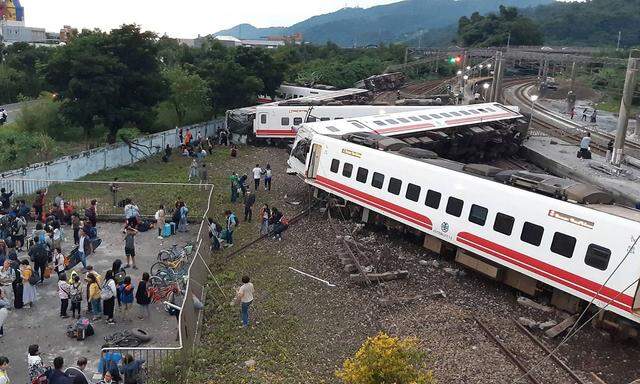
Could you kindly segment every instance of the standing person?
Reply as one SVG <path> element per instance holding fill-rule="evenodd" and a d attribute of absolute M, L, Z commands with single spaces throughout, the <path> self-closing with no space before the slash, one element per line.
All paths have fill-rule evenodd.
<path fill-rule="evenodd" d="M 58 249 L 61 250 L 62 248 L 62 244 L 64 237 L 64 231 L 62 227 L 61 226 L 60 221 L 57 220 L 52 223 L 53 229 L 53 240 L 52 244 L 54 249 Z"/>
<path fill-rule="evenodd" d="M 131 226 L 127 226 L 125 229 L 125 236 L 123 240 L 125 244 L 124 250 L 127 261 L 127 263 L 124 268 L 129 268 L 131 265 L 133 269 L 137 269 L 135 261 L 135 237 L 138 233 L 138 230 Z"/>
<path fill-rule="evenodd" d="M 187 127 L 186 132 L 184 139 L 184 143 L 187 147 L 191 145 L 192 144 L 191 142 L 193 137 L 191 132 L 189 128 L 188 129 Z"/>
<path fill-rule="evenodd" d="M 261 176 L 262 178 L 263 171 L 259 164 L 255 164 L 257 165 L 252 169 L 252 171 L 254 182 L 254 190 L 257 191 L 259 187 Z"/>
<path fill-rule="evenodd" d="M 137 304 L 140 305 L 140 315 L 137 317 L 141 320 L 145 318 L 144 316 L 146 315 L 146 319 L 150 321 L 150 311 L 149 307 L 151 300 L 148 294 L 147 287 L 150 277 L 149 273 L 143 272 L 142 278 L 137 287 L 136 293 L 135 295 Z"/>
<path fill-rule="evenodd" d="M 17 297 L 15 284 L 16 280 L 16 273 L 15 269 L 11 267 L 11 262 L 9 259 L 5 259 L 3 263 L 2 267 L 0 267 L 0 287 L 12 285 L 12 289 L 14 297 L 14 303 Z M 20 292 L 20 301 L 21 297 L 22 292 Z"/>
<path fill-rule="evenodd" d="M 10 308 L 10 303 L 9 301 L 5 296 L 3 291 L 0 287 L 0 337 L 1 339 L 4 335 L 4 331 L 3 326 L 6 319 L 8 315 L 8 312 Z"/>
<path fill-rule="evenodd" d="M 63 192 L 59 192 L 55 198 L 54 199 L 54 204 L 58 206 L 59 207 L 63 207 L 64 203 Z"/>
<path fill-rule="evenodd" d="M 247 174 L 243 174 L 239 179 L 239 185 L 243 197 L 245 196 L 248 189 L 248 185 L 247 182 L 248 177 Z"/>
<path fill-rule="evenodd" d="M 238 290 L 235 297 L 234 301 L 231 302 L 231 306 L 240 303 L 241 305 L 241 311 L 242 327 L 247 328 L 249 324 L 249 308 L 254 298 L 254 287 L 250 280 L 249 276 L 242 276 L 242 286 Z"/>
<path fill-rule="evenodd" d="M 20 270 L 20 274 L 22 278 L 23 292 L 22 300 L 24 305 L 28 305 L 31 309 L 36 299 L 36 290 L 35 286 L 30 283 L 31 276 L 34 274 L 33 270 L 29 264 L 28 260 L 24 259 L 21 263 Z"/>
<path fill-rule="evenodd" d="M 587 120 L 588 108 L 584 108 L 583 112 L 582 113 L 581 121 L 585 121 Z"/>
<path fill-rule="evenodd" d="M 88 286 L 88 297 L 90 306 L 94 321 L 101 318 L 100 304 L 101 294 L 101 290 L 96 277 L 94 274 L 87 274 Z"/>
<path fill-rule="evenodd" d="M 8 358 L 4 356 L 0 356 L 0 384 L 10 384 L 10 380 L 8 376 L 7 371 L 10 367 Z"/>
<path fill-rule="evenodd" d="M 41 241 L 41 237 L 34 237 L 34 246 L 30 249 L 28 253 L 30 257 L 34 264 L 34 270 L 39 272 L 40 283 L 44 282 L 44 272 L 48 262 L 48 254 L 45 243 Z"/>
<path fill-rule="evenodd" d="M 208 169 L 207 171 L 206 163 L 203 163 L 200 169 L 200 184 L 207 184 L 208 182 Z"/>
<path fill-rule="evenodd" d="M 88 361 L 85 357 L 80 357 L 77 361 L 77 365 L 74 367 L 69 367 L 65 370 L 65 374 L 71 379 L 73 384 L 89 384 L 90 382 L 85 373 Z"/>
<path fill-rule="evenodd" d="M 117 288 L 115 283 L 113 271 L 108 270 L 105 275 L 105 280 L 102 287 L 100 295 L 103 305 L 103 314 L 107 319 L 107 324 L 115 324 L 114 317 L 115 301 L 115 297 L 117 294 Z"/>
<path fill-rule="evenodd" d="M 109 184 L 109 190 L 112 195 L 113 203 L 113 207 L 116 208 L 118 204 L 117 203 L 117 194 L 120 189 L 121 189 L 117 182 L 118 182 L 118 178 L 116 177 L 115 177 L 112 183 Z"/>
<path fill-rule="evenodd" d="M 9 267 L 13 272 L 14 279 L 12 283 L 12 289 L 14 296 L 14 309 L 19 309 L 23 308 L 24 304 L 23 297 L 24 287 L 20 267 L 15 268 L 10 264 L 9 260 L 5 260 L 3 267 L 3 271 L 7 266 L 8 261 L 9 263 Z M 6 272 L 10 274 L 12 272 Z"/>
<path fill-rule="evenodd" d="M 220 233 L 222 229 L 220 225 L 211 218 L 208 218 L 209 228 L 209 235 L 211 243 L 211 248 L 214 250 L 219 250 L 220 248 Z"/>
<path fill-rule="evenodd" d="M 118 287 L 119 297 L 119 301 L 123 304 L 124 308 L 123 320 L 127 321 L 131 321 L 129 314 L 130 309 L 133 302 L 134 294 L 134 288 L 132 284 L 130 276 L 125 276 L 123 281 Z"/>
<path fill-rule="evenodd" d="M 139 215 L 139 207 L 135 204 L 129 199 L 126 199 L 127 204 L 125 205 L 124 210 L 125 219 L 128 225 L 129 225 L 135 228 L 137 225 L 137 219 Z"/>
<path fill-rule="evenodd" d="M 156 225 L 158 228 L 158 239 L 163 239 L 162 233 L 163 233 L 164 226 L 166 222 L 166 214 L 165 210 L 164 205 L 161 204 L 155 214 Z"/>
<path fill-rule="evenodd" d="M 288 228 L 288 221 L 285 217 L 284 214 L 274 207 L 272 210 L 272 216 L 270 221 L 273 226 L 274 239 L 282 240 L 282 232 Z"/>
<path fill-rule="evenodd" d="M 8 193 L 7 193 L 5 188 L 3 187 L 4 188 L 0 188 L 0 204 L 2 209 L 6 211 L 11 207 L 11 198 L 14 193 L 13 189 Z"/>
<path fill-rule="evenodd" d="M 85 216 L 91 224 L 92 227 L 96 227 L 97 223 L 97 200 L 93 199 L 92 201 L 91 199 L 90 205 L 85 211 Z"/>
<path fill-rule="evenodd" d="M 271 214 L 271 212 L 268 204 L 265 203 L 261 209 L 260 212 L 261 226 L 260 231 L 260 235 L 267 235 L 269 232 L 269 221 Z"/>
<path fill-rule="evenodd" d="M 26 233 L 27 233 L 27 224 L 25 216 L 17 216 L 14 222 L 13 227 L 13 238 L 16 244 L 16 248 L 18 252 L 21 252 L 24 245 Z"/>
<path fill-rule="evenodd" d="M 79 229 L 79 238 L 78 245 L 77 256 L 82 264 L 85 271 L 87 268 L 87 257 L 92 251 L 92 245 L 90 240 L 85 233 L 84 229 Z"/>
<path fill-rule="evenodd" d="M 181 145 L 184 143 L 183 129 L 181 127 L 178 132 L 179 141 Z"/>
<path fill-rule="evenodd" d="M 124 355 L 122 371 L 124 378 L 124 384 L 142 384 L 144 379 L 140 377 L 140 372 L 145 360 L 136 360 L 129 354 Z"/>
<path fill-rule="evenodd" d="M 65 270 L 64 256 L 61 251 L 60 248 L 54 248 L 53 262 L 54 266 L 54 271 L 59 275 L 63 274 Z"/>
<path fill-rule="evenodd" d="M 229 210 L 225 210 L 226 220 L 226 226 L 225 239 L 226 243 L 229 247 L 233 246 L 233 232 L 238 223 L 236 215 Z"/>
<path fill-rule="evenodd" d="M 265 170 L 264 182 L 265 184 L 265 190 L 271 191 L 272 171 L 270 164 L 267 164 Z"/>
<path fill-rule="evenodd" d="M 244 200 L 244 218 L 245 222 L 251 222 L 252 218 L 252 213 L 253 205 L 255 204 L 256 200 L 256 196 L 249 191 L 248 190 Z"/>
<path fill-rule="evenodd" d="M 590 132 L 587 132 L 586 136 L 583 137 L 580 143 L 580 147 L 578 155 L 579 158 L 586 159 L 591 159 L 590 145 L 591 141 L 591 136 Z"/>
<path fill-rule="evenodd" d="M 230 177 L 231 189 L 231 203 L 235 203 L 237 200 L 239 192 L 240 187 L 239 184 L 239 180 L 238 176 L 236 172 L 235 173 L 234 171 Z"/>
<path fill-rule="evenodd" d="M 188 180 L 189 184 L 192 180 L 193 179 L 197 179 L 198 175 L 198 164 L 196 159 L 193 159 L 189 167 Z"/>
<path fill-rule="evenodd" d="M 612 159 L 612 155 L 614 147 L 614 139 L 611 139 L 608 143 L 607 145 L 606 160 L 607 163 L 610 163 Z"/>
<path fill-rule="evenodd" d="M 27 367 L 28 371 L 29 383 L 30 383 L 45 372 L 45 368 L 39 351 L 39 347 L 36 343 L 28 346 Z"/>
<path fill-rule="evenodd" d="M 79 237 L 79 232 L 81 225 L 81 221 L 78 213 L 73 213 L 71 217 L 71 223 L 73 231 L 74 243 L 74 245 L 78 245 L 80 236 Z"/>
<path fill-rule="evenodd" d="M 60 316 L 63 318 L 68 318 L 67 310 L 68 308 L 71 291 L 71 285 L 67 281 L 67 277 L 65 272 L 58 275 L 59 280 L 58 283 L 58 295 L 61 301 L 60 312 Z"/>
<path fill-rule="evenodd" d="M 48 380 L 48 384 L 73 384 L 72 379 L 68 377 L 66 373 L 63 371 L 64 361 L 61 356 L 56 356 L 53 361 L 54 369 L 47 371 L 46 376 Z"/>
<path fill-rule="evenodd" d="M 38 221 L 44 222 L 43 212 L 43 208 L 45 203 L 45 199 L 48 192 L 48 188 L 43 189 L 45 190 L 40 190 L 36 192 L 36 197 L 33 205 L 35 213 L 35 220 Z"/>
<path fill-rule="evenodd" d="M 170 159 L 172 152 L 172 150 L 169 144 L 167 144 L 164 150 L 164 154 L 162 158 L 162 159 L 164 162 L 168 162 Z"/>
<path fill-rule="evenodd" d="M 182 202 L 181 205 L 179 212 L 180 216 L 177 231 L 182 232 L 187 232 L 188 230 L 188 213 L 189 211 L 184 202 Z"/>
<path fill-rule="evenodd" d="M 597 111 L 594 107 L 594 109 L 591 115 L 590 122 L 592 123 L 596 123 L 597 121 Z"/>
<path fill-rule="evenodd" d="M 80 319 L 81 315 L 82 290 L 82 286 L 79 275 L 75 274 L 72 279 L 72 283 L 70 285 L 70 298 L 71 304 L 72 318 L 76 318 L 76 310 L 77 312 L 77 318 Z"/>

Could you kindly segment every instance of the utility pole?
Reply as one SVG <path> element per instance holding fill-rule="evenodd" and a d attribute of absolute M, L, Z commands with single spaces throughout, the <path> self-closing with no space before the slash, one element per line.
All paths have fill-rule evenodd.
<path fill-rule="evenodd" d="M 509 31 L 508 36 L 507 45 L 506 50 L 508 51 L 510 47 L 511 33 L 511 31 Z"/>
<path fill-rule="evenodd" d="M 492 96 L 490 100 L 493 102 L 500 102 L 501 98 L 504 67 L 503 53 L 499 50 L 496 54 L 496 64 L 494 69 L 493 84 L 493 89 L 491 95 Z"/>
<path fill-rule="evenodd" d="M 615 50 L 619 51 L 620 50 L 621 36 L 621 31 L 620 30 L 618 34 L 617 45 L 617 49 Z"/>
<path fill-rule="evenodd" d="M 571 70 L 570 85 L 570 91 L 575 92 L 575 88 L 576 72 L 576 63 L 575 60 L 572 64 Z"/>
<path fill-rule="evenodd" d="M 408 63 L 408 59 L 409 49 L 408 46 L 405 50 L 404 64 L 406 65 Z"/>
<path fill-rule="evenodd" d="M 624 156 L 624 146 L 625 142 L 629 116 L 632 102 L 633 94 L 635 88 L 638 68 L 638 59 L 633 57 L 634 49 L 630 53 L 623 92 L 623 95 L 619 112 L 616 135 L 612 157 L 612 164 L 617 166 L 621 164 Z"/>

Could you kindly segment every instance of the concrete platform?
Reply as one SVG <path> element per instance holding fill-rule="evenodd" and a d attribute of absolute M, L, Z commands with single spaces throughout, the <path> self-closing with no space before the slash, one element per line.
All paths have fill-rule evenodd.
<path fill-rule="evenodd" d="M 564 142 L 556 138 L 544 137 L 531 137 L 526 141 L 521 149 L 523 156 L 538 166 L 555 175 L 570 178 L 577 181 L 598 186 L 603 189 L 610 192 L 620 204 L 635 206 L 640 200 L 640 170 L 624 165 L 620 167 L 627 172 L 627 176 L 616 176 L 594 169 L 589 165 L 606 165 L 605 158 L 592 153 L 592 160 L 585 160 L 577 158 L 578 146 Z"/>
<path fill-rule="evenodd" d="M 78 357 L 85 356 L 89 361 L 86 375 L 91 376 L 96 370 L 101 347 L 104 343 L 104 337 L 116 331 L 134 328 L 141 328 L 149 331 L 154 339 L 144 346 L 177 346 L 177 325 L 175 317 L 169 316 L 160 304 L 151 304 L 151 321 L 137 319 L 139 307 L 135 302 L 129 316 L 131 321 L 123 321 L 123 310 L 116 305 L 115 316 L 116 325 L 107 325 L 104 319 L 93 323 L 96 334 L 83 341 L 79 341 L 67 337 L 65 332 L 67 325 L 72 323 L 73 319 L 62 319 L 59 315 L 60 301 L 57 294 L 57 277 L 52 277 L 37 287 L 37 300 L 33 308 L 20 309 L 11 311 L 4 325 L 5 336 L 0 339 L 0 355 L 6 355 L 10 360 L 9 376 L 14 383 L 25 383 L 27 379 L 27 369 L 26 358 L 28 345 L 38 343 L 45 365 L 52 365 L 52 360 L 57 356 L 63 356 L 66 366 L 74 365 Z M 126 270 L 136 286 L 144 271 L 148 271 L 153 263 L 157 261 L 157 255 L 160 250 L 170 248 L 176 242 L 180 247 L 189 241 L 194 241 L 198 226 L 190 225 L 190 232 L 179 234 L 163 240 L 157 239 L 157 230 L 153 229 L 136 236 L 136 254 L 137 270 L 130 268 Z M 125 263 L 123 235 L 121 223 L 102 223 L 98 222 L 98 235 L 104 241 L 93 255 L 89 256 L 88 261 L 104 278 L 105 271 L 111 268 L 113 261 L 119 258 Z M 63 253 L 68 252 L 73 246 L 73 233 L 69 226 L 64 228 L 67 241 L 63 245 Z M 10 287 L 2 287 L 12 301 L 13 295 Z M 87 308 L 84 300 L 82 306 L 83 316 Z M 26 252 L 22 252 L 17 257 L 22 258 L 27 257 Z M 80 263 L 75 269 L 79 273 L 82 266 Z"/>

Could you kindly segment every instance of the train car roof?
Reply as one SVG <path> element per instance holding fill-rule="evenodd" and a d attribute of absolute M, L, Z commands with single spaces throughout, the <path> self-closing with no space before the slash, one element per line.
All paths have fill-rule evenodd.
<path fill-rule="evenodd" d="M 340 90 L 332 91 L 326 93 L 320 94 L 307 96 L 299 98 L 285 100 L 276 102 L 278 106 L 279 104 L 284 106 L 292 104 L 298 104 L 308 102 L 318 102 L 336 99 L 342 97 L 353 96 L 370 92 L 370 91 L 366 89 L 356 88 L 349 88 Z"/>
<path fill-rule="evenodd" d="M 325 135 L 341 135 L 356 132 L 369 132 L 387 136 L 435 130 L 446 128 L 520 118 L 522 115 L 498 103 L 486 103 L 482 104 L 434 107 L 417 110 L 354 118 L 302 124 L 315 133 Z"/>

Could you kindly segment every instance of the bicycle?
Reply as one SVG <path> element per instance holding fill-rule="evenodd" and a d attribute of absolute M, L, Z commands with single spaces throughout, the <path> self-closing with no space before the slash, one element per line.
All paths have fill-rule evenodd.
<path fill-rule="evenodd" d="M 151 340 L 151 336 L 141 330 L 137 329 L 132 332 L 128 330 L 122 331 L 118 331 L 104 337 L 105 345 L 111 347 L 136 347 Z"/>
<path fill-rule="evenodd" d="M 179 294 L 181 291 L 179 286 L 177 282 L 173 282 L 167 285 L 165 281 L 165 286 L 157 286 L 153 285 L 148 288 L 148 294 L 152 302 L 156 303 L 165 301 L 172 295 Z"/>
<path fill-rule="evenodd" d="M 150 275 L 158 275 L 160 271 L 166 269 L 177 270 L 181 270 L 187 263 L 187 258 L 183 257 L 173 261 L 169 260 L 163 261 L 159 261 L 153 264 L 150 269 Z"/>
<path fill-rule="evenodd" d="M 177 244 L 173 244 L 171 249 L 165 250 L 161 250 L 158 254 L 157 260 L 161 262 L 172 261 L 177 260 L 181 258 L 189 257 L 193 251 L 193 244 L 187 243 L 183 248 L 179 250 Z"/>

